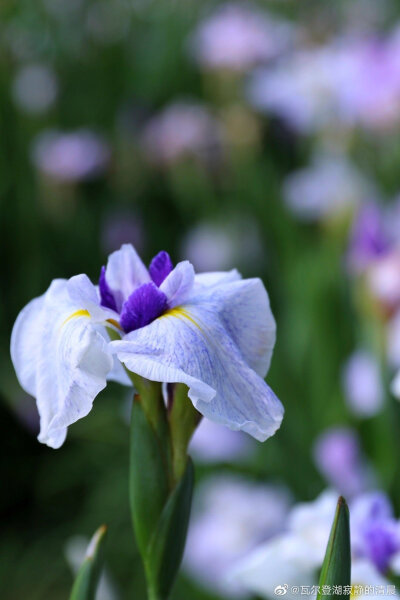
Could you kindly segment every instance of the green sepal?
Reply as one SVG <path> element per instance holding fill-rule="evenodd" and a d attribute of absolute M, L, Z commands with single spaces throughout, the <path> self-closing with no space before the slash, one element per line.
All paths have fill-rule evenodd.
<path fill-rule="evenodd" d="M 149 597 L 161 600 L 167 599 L 177 574 L 183 555 L 186 539 L 191 507 L 194 482 L 194 472 L 192 460 L 188 457 L 184 474 L 171 494 L 165 506 L 147 551 L 145 561 L 146 574 L 149 588 Z"/>
<path fill-rule="evenodd" d="M 347 504 L 343 497 L 339 497 L 334 519 L 319 580 L 319 591 L 317 596 L 317 600 L 337 600 L 338 596 L 345 599 L 350 597 L 350 593 L 334 594 L 333 592 L 334 586 L 347 587 L 350 591 L 351 579 L 351 561 L 350 538 L 349 513 Z"/>
<path fill-rule="evenodd" d="M 129 485 L 131 513 L 138 546 L 142 556 L 144 557 L 154 530 L 161 516 L 169 494 L 168 467 L 166 463 L 166 455 L 163 444 L 146 415 L 139 397 L 135 397 L 132 408 L 130 436 L 130 470 Z"/>
<path fill-rule="evenodd" d="M 95 600 L 95 598 L 98 582 L 100 578 L 102 567 L 104 560 L 104 541 L 107 529 L 106 526 L 101 526 L 96 532 L 90 542 L 83 562 L 79 570 L 74 583 L 70 597 L 70 600 Z"/>

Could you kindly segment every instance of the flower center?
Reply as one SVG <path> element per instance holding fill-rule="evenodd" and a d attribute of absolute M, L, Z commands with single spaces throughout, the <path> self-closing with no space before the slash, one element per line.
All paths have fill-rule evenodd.
<path fill-rule="evenodd" d="M 173 264 L 168 253 L 164 251 L 160 251 L 152 260 L 149 267 L 149 273 L 152 280 L 151 282 L 143 284 L 134 290 L 123 304 L 120 313 L 120 324 L 124 331 L 128 333 L 139 328 L 146 326 L 168 309 L 168 303 L 166 295 L 158 288 L 173 269 Z M 108 285 L 106 278 L 106 268 L 103 266 L 101 270 L 99 281 L 99 288 L 101 301 L 101 305 L 118 313 L 117 304 L 113 292 Z"/>

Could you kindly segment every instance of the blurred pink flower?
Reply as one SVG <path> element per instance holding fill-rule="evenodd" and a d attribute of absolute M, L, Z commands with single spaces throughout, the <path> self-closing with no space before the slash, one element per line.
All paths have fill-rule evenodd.
<path fill-rule="evenodd" d="M 266 14 L 239 3 L 232 3 L 221 6 L 209 17 L 201 23 L 191 38 L 191 48 L 197 62 L 206 69 L 228 69 L 236 71 L 241 71 L 253 66 L 258 63 L 275 57 L 285 49 L 293 38 L 293 27 L 284 21 L 273 18 Z"/>
<path fill-rule="evenodd" d="M 152 162 L 163 164 L 170 164 L 188 155 L 193 155 L 203 158 L 218 148 L 221 142 L 221 132 L 220 125 L 204 106 L 193 102 L 180 101 L 168 106 L 160 113 L 152 118 L 147 124 L 144 129 L 142 141 L 144 150 L 148 158 Z"/>
<path fill-rule="evenodd" d="M 110 157 L 109 149 L 105 142 L 95 132 L 84 129 L 68 133 L 63 133 L 52 130 L 46 131 L 38 136 L 34 141 L 32 152 L 32 160 L 36 167 L 46 175 L 61 181 L 72 182 L 96 177 L 105 169 Z"/>
<path fill-rule="evenodd" d="M 372 294 L 381 304 L 386 311 L 390 312 L 396 309 L 400 304 L 400 248 L 394 248 L 390 253 L 386 254 L 374 263 L 369 270 L 367 277 L 369 288 Z"/>
<path fill-rule="evenodd" d="M 346 363 L 343 372 L 343 385 L 346 401 L 351 411 L 356 415 L 360 417 L 369 417 L 378 413 L 383 406 L 384 394 L 383 386 L 378 362 L 374 355 L 364 350 L 358 350 L 351 355 Z"/>

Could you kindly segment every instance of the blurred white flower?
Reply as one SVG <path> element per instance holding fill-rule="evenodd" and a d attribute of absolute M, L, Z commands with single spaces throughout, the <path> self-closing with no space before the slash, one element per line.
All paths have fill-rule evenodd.
<path fill-rule="evenodd" d="M 349 499 L 371 488 L 374 480 L 371 470 L 362 453 L 358 437 L 355 431 L 349 428 L 341 427 L 333 427 L 326 430 L 319 435 L 314 445 L 314 458 L 318 468 L 329 484 Z"/>
<path fill-rule="evenodd" d="M 43 64 L 31 64 L 22 66 L 16 73 L 12 86 L 12 92 L 15 103 L 22 110 L 28 113 L 35 114 L 39 114 L 51 107 L 55 100 L 57 95 L 57 81 L 54 72 L 47 66 Z"/>
<path fill-rule="evenodd" d="M 226 219 L 224 223 L 210 222 L 201 222 L 188 232 L 183 239 L 181 253 L 191 261 L 199 272 L 205 272 L 211 270 L 223 270 L 229 268 L 233 264 L 237 264 L 239 269 L 243 268 L 247 270 L 256 264 L 260 264 L 263 259 L 263 247 L 257 224 L 243 215 L 240 220 L 234 217 Z"/>
<path fill-rule="evenodd" d="M 224 575 L 236 561 L 256 546 L 282 529 L 289 505 L 289 497 L 287 491 L 278 487 L 253 483 L 232 474 L 210 478 L 202 483 L 197 491 L 198 497 L 189 531 L 184 560 L 184 567 L 199 583 L 230 598 L 243 595 L 243 591 L 236 584 L 232 585 L 224 581 Z"/>
<path fill-rule="evenodd" d="M 239 460 L 248 456 L 254 447 L 251 439 L 240 431 L 233 431 L 204 417 L 196 430 L 190 444 L 190 454 L 199 461 L 207 463 Z"/>
<path fill-rule="evenodd" d="M 379 412 L 383 406 L 384 394 L 380 371 L 379 364 L 376 358 L 372 353 L 360 349 L 353 353 L 347 361 L 344 367 L 342 380 L 346 400 L 350 409 L 356 416 L 367 418 L 373 416 Z"/>
<path fill-rule="evenodd" d="M 396 308 L 400 303 L 400 249 L 396 248 L 384 255 L 372 265 L 367 275 L 367 281 L 372 295 L 381 303 L 383 307 L 390 311 Z"/>
<path fill-rule="evenodd" d="M 180 101 L 168 106 L 148 122 L 144 129 L 142 141 L 144 150 L 148 158 L 152 162 L 163 164 L 170 164 L 188 155 L 192 155 L 202 158 L 206 158 L 208 154 L 214 152 L 220 146 L 222 137 L 220 125 L 204 106 L 195 102 Z"/>
<path fill-rule="evenodd" d="M 190 40 L 191 51 L 199 64 L 206 69 L 227 69 L 237 71 L 242 71 L 260 62 L 267 61 L 275 57 L 288 47 L 293 38 L 293 27 L 288 23 L 261 12 L 247 5 L 236 3 L 230 3 L 219 7 L 215 12 L 200 24 Z"/>
<path fill-rule="evenodd" d="M 305 221 L 313 221 L 328 218 L 344 211 L 353 209 L 358 203 L 374 194 L 373 187 L 366 177 L 362 174 L 343 156 L 336 154 L 326 154 L 322 153 L 314 156 L 310 165 L 289 175 L 284 182 L 283 191 L 284 200 L 295 215 Z"/>
<path fill-rule="evenodd" d="M 32 160 L 36 167 L 46 175 L 61 181 L 70 182 L 93 178 L 99 175 L 104 169 L 109 161 L 110 155 L 109 149 L 105 142 L 95 133 L 85 129 L 67 133 L 51 130 L 41 133 L 34 141 L 32 152 Z"/>
<path fill-rule="evenodd" d="M 289 515 L 286 531 L 261 545 L 233 567 L 229 575 L 229 580 L 264 598 L 275 598 L 275 586 L 288 584 L 288 592 L 284 598 L 295 600 L 299 596 L 291 590 L 292 585 L 297 587 L 315 585 L 318 581 L 318 571 L 322 564 L 335 512 L 337 497 L 335 492 L 328 490 L 321 494 L 315 501 L 295 506 Z M 352 584 L 364 586 L 384 585 L 386 587 L 390 583 L 382 573 L 386 571 L 397 555 L 400 540 L 398 522 L 393 518 L 390 505 L 385 495 L 378 491 L 361 496 L 350 505 L 350 521 L 352 552 Z M 379 591 L 373 592 L 368 597 L 379 598 Z"/>
<path fill-rule="evenodd" d="M 334 83 L 332 79 L 332 69 L 338 66 L 333 67 L 331 53 L 326 49 L 310 51 L 300 51 L 283 60 L 275 66 L 257 69 L 250 80 L 248 88 L 248 97 L 251 104 L 257 109 L 271 113 L 286 120 L 291 127 L 304 133 L 327 126 L 337 119 L 337 107 L 334 101 Z"/>
<path fill-rule="evenodd" d="M 334 491 L 326 491 L 313 502 L 296 505 L 291 511 L 286 521 L 286 531 L 256 548 L 235 565 L 228 576 L 229 580 L 254 594 L 260 595 L 265 598 L 273 598 L 275 587 L 286 583 L 289 587 L 285 598 L 292 600 L 296 599 L 296 595 L 291 594 L 291 586 L 311 585 L 316 583 L 316 572 L 322 563 L 335 511 L 337 495 Z"/>

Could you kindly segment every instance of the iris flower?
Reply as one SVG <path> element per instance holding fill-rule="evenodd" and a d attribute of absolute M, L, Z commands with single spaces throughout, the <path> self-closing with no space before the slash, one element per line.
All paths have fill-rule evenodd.
<path fill-rule="evenodd" d="M 269 367 L 275 340 L 275 323 L 270 307 L 267 293 L 260 279 L 242 279 L 237 271 L 196 274 L 188 261 L 181 262 L 174 267 L 168 254 L 162 250 L 152 261 L 148 270 L 131 245 L 123 245 L 121 249 L 111 254 L 96 287 L 84 273 L 71 278 L 54 280 L 45 294 L 31 301 L 20 313 L 13 328 L 11 343 L 11 355 L 20 384 L 28 393 L 36 398 L 40 417 L 39 440 L 56 449 L 62 445 L 66 437 L 67 427 L 90 412 L 94 399 L 110 379 L 130 385 L 127 370 L 156 382 L 187 384 L 189 398 L 198 411 L 210 419 L 236 430 L 243 430 L 262 442 L 273 434 L 280 426 L 284 408 L 264 380 Z"/>

